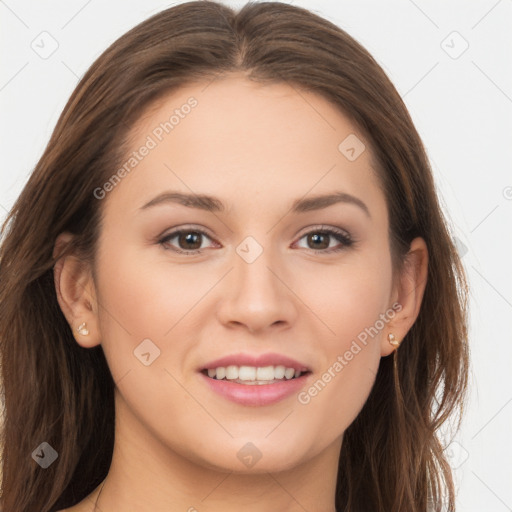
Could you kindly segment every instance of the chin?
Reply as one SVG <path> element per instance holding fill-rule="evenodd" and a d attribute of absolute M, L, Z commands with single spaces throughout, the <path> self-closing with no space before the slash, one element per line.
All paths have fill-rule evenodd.
<path fill-rule="evenodd" d="M 307 456 L 303 443 L 291 443 L 284 447 L 281 439 L 270 440 L 263 437 L 252 441 L 247 438 L 238 438 L 212 443 L 212 449 L 205 450 L 201 453 L 194 453 L 195 462 L 206 468 L 222 472 L 233 472 L 241 474 L 258 474 L 279 472 L 288 470 L 300 464 Z M 299 452 L 298 446 L 302 446 Z"/>

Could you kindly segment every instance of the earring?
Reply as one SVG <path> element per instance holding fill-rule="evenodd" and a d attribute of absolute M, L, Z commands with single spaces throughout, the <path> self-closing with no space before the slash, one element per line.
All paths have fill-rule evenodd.
<path fill-rule="evenodd" d="M 388 333 L 388 340 L 389 342 L 393 347 L 398 348 L 400 344 L 400 342 L 395 338 L 394 334 L 390 333 L 389 335 Z"/>
<path fill-rule="evenodd" d="M 86 326 L 86 322 L 83 322 L 83 323 L 79 325 L 77 329 L 78 333 L 84 336 L 87 336 L 89 333 L 89 331 Z"/>

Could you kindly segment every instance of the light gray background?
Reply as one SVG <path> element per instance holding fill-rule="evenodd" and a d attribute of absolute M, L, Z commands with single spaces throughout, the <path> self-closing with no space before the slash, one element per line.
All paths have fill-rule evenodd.
<path fill-rule="evenodd" d="M 404 99 L 428 151 L 443 206 L 453 228 L 472 287 L 471 306 L 471 395 L 463 427 L 447 448 L 459 488 L 457 511 L 499 512 L 512 510 L 512 444 L 510 440 L 512 421 L 512 341 L 510 337 L 512 312 L 512 275 L 510 269 L 512 250 L 512 56 L 512 0 L 460 1 L 395 0 L 384 2 L 375 1 L 296 0 L 290 3 L 308 8 L 336 23 L 365 46 L 384 68 Z M 50 1 L 0 0 L 0 35 L 3 52 L 0 73 L 0 138 L 2 162 L 0 169 L 0 217 L 4 218 L 43 151 L 59 115 L 79 78 L 105 48 L 131 27 L 158 11 L 181 2 L 141 1 L 56 0 Z M 238 8 L 245 2 L 226 2 Z M 57 45 L 51 56 L 43 55 Z"/>

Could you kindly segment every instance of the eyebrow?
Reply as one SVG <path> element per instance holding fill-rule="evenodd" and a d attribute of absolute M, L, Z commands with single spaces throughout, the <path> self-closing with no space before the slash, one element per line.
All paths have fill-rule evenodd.
<path fill-rule="evenodd" d="M 139 209 L 143 210 L 158 205 L 169 203 L 177 203 L 187 207 L 199 209 L 211 212 L 226 212 L 225 206 L 220 199 L 212 196 L 201 194 L 190 194 L 174 191 L 167 191 L 157 196 L 145 204 Z M 361 199 L 347 193 L 338 191 L 333 193 L 298 199 L 293 202 L 291 209 L 292 213 L 300 213 L 322 209 L 338 203 L 352 204 L 359 207 L 369 217 L 371 217 L 368 207 Z"/>

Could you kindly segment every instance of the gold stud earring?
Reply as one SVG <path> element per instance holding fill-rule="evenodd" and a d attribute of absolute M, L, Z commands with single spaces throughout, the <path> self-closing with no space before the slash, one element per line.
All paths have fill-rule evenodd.
<path fill-rule="evenodd" d="M 87 325 L 86 322 L 84 322 L 78 326 L 77 330 L 80 335 L 87 336 L 89 333 L 89 331 L 86 326 Z"/>
<path fill-rule="evenodd" d="M 390 333 L 389 335 L 388 333 L 388 340 L 389 342 L 393 347 L 398 348 L 400 344 L 400 342 L 395 338 L 394 334 Z"/>

